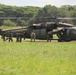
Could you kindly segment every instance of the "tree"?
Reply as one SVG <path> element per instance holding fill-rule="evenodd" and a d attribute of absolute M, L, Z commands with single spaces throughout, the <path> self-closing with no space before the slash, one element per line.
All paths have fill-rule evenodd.
<path fill-rule="evenodd" d="M 25 26 L 25 21 L 23 20 L 21 20 L 21 26 Z"/>
<path fill-rule="evenodd" d="M 24 19 L 24 21 L 20 19 L 15 20 L 15 19 L 9 21 L 14 22 L 18 23 L 16 24 L 18 25 L 28 25 L 32 23 L 36 23 L 49 21 L 53 21 L 53 20 L 49 18 L 50 19 L 46 19 L 45 17 L 76 17 L 76 5 L 72 6 L 73 5 L 64 5 L 58 8 L 58 7 L 50 5 L 47 5 L 42 8 L 39 7 L 29 6 L 20 7 L 16 6 L 12 6 L 0 4 L 0 17 L 26 17 L 26 19 Z M 74 20 L 72 20 L 68 21 L 70 20 L 66 20 L 63 22 L 67 22 L 71 23 L 76 24 L 76 21 Z M 2 25 L 3 20 L 0 20 L 0 25 Z M 39 18 L 42 17 L 43 17 L 43 18 Z M 25 24 L 24 23 L 25 20 Z"/>
<path fill-rule="evenodd" d="M 21 18 L 18 18 L 16 22 L 17 24 L 17 26 L 25 26 L 26 25 L 24 20 L 21 20 Z"/>
<path fill-rule="evenodd" d="M 3 23 L 4 26 L 16 26 L 16 24 L 10 20 L 4 20 Z"/>
<path fill-rule="evenodd" d="M 46 22 L 46 21 L 53 21 L 53 19 L 50 19 L 50 18 L 57 17 L 58 16 L 59 12 L 58 12 L 58 8 L 54 6 L 51 6 L 51 5 L 46 5 L 46 6 L 44 6 L 45 7 L 39 10 L 38 14 L 37 15 L 35 20 L 36 20 L 36 22 Z M 48 17 L 46 18 L 46 17 Z M 51 17 L 49 18 L 49 17 Z M 38 18 L 39 17 L 39 18 Z M 48 18 L 49 18 L 49 19 Z"/>

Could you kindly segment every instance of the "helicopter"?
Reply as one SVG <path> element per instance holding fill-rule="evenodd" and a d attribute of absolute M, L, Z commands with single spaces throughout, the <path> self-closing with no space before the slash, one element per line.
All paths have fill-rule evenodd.
<path fill-rule="evenodd" d="M 51 32 L 54 34 L 52 35 L 56 34 L 58 38 L 56 39 L 52 38 L 52 40 L 58 40 L 59 42 L 62 41 L 67 41 L 76 40 L 76 27 L 75 27 L 71 24 L 59 22 L 45 22 L 41 23 L 36 23 L 32 24 L 29 26 L 25 28 L 16 29 L 8 30 L 1 30 L 0 28 L 0 33 L 1 37 L 5 32 L 5 36 L 7 37 L 9 32 L 11 31 L 13 33 L 13 37 L 17 37 L 16 36 L 17 31 L 19 33 L 23 33 L 21 34 L 27 38 L 30 38 L 30 36 L 33 30 L 35 31 L 36 35 L 36 39 L 46 40 L 47 39 L 47 35 L 50 31 Z M 54 20 L 58 19 L 56 20 L 63 19 L 76 19 L 74 18 L 62 18 L 60 17 L 56 18 L 58 17 L 54 17 L 50 19 L 56 19 Z M 16 18 L 15 16 L 14 19 Z M 12 19 L 14 18 L 9 18 Z"/>
<path fill-rule="evenodd" d="M 58 36 L 58 40 L 57 38 L 58 42 L 60 42 L 65 41 L 63 42 L 67 41 L 66 42 L 74 40 L 76 40 L 76 27 L 70 24 L 65 23 L 61 23 L 60 21 L 60 25 L 63 25 L 61 24 L 66 25 L 70 25 L 66 27 L 58 27 L 56 30 L 52 31 L 52 33 L 57 35 Z"/>

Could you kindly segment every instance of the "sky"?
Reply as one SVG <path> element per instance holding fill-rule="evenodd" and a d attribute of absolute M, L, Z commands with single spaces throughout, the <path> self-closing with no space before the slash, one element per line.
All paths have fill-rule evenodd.
<path fill-rule="evenodd" d="M 0 0 L 0 4 L 10 5 L 15 6 L 33 6 L 44 7 L 46 5 L 50 5 L 48 4 L 54 5 L 58 7 L 62 6 L 63 5 L 76 5 L 76 0 Z"/>

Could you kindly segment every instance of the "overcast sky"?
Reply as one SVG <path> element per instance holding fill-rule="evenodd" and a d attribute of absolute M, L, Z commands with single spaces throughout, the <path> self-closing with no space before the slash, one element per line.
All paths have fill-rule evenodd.
<path fill-rule="evenodd" d="M 76 5 L 76 0 L 0 0 L 0 3 L 3 4 L 17 6 L 37 6 L 42 7 L 49 4 L 54 5 L 58 7 L 60 7 L 62 5 L 66 5 L 67 4 L 72 5 Z"/>

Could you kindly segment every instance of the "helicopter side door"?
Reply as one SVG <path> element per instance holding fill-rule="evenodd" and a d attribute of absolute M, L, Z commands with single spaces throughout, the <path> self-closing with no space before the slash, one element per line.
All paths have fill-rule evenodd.
<path fill-rule="evenodd" d="M 76 40 L 76 27 L 74 28 L 72 28 L 70 32 L 70 36 L 72 40 Z"/>
<path fill-rule="evenodd" d="M 46 39 L 46 29 L 45 28 L 43 29 L 35 29 L 36 37 L 38 39 Z"/>

